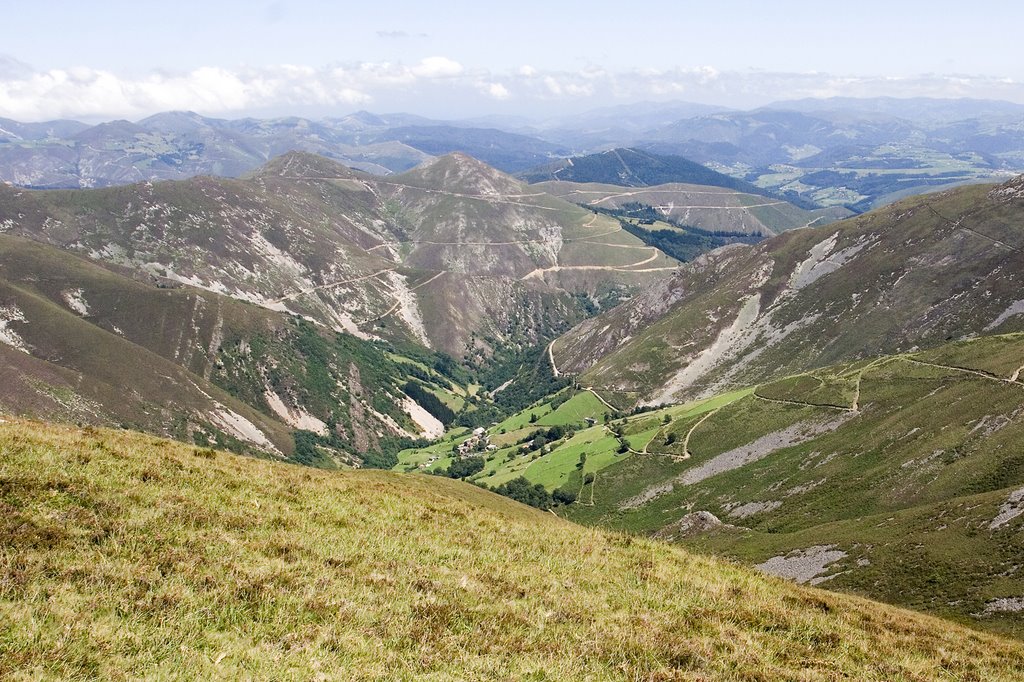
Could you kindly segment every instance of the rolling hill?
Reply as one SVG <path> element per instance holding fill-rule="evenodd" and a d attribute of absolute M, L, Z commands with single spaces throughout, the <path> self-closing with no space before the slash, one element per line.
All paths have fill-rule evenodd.
<path fill-rule="evenodd" d="M 675 276 L 619 307 L 584 323 L 554 342 L 551 355 L 561 371 L 580 375 L 580 382 L 618 394 L 618 404 L 653 404 L 704 396 L 817 367 L 890 353 L 932 347 L 951 339 L 1024 329 L 1019 278 L 1024 269 L 1024 254 L 1020 218 L 1024 211 L 1024 176 L 1000 186 L 972 186 L 913 199 L 818 230 L 793 230 L 753 246 L 728 246 L 684 266 Z"/>
<path fill-rule="evenodd" d="M 546 679 L 961 679 L 1014 680 L 1024 665 L 1024 647 L 1014 642 L 866 600 L 800 587 L 649 540 L 582 528 L 461 483 L 378 472 L 325 473 L 202 450 L 137 434 L 8 421 L 0 425 L 0 530 L 2 551 L 0 605 L 0 675 L 47 679 L 163 675 L 177 678 L 258 677 Z"/>

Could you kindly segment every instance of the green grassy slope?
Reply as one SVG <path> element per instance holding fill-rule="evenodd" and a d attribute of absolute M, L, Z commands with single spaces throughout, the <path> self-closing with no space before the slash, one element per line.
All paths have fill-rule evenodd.
<path fill-rule="evenodd" d="M 1024 596 L 1019 560 L 1024 550 L 1024 487 L 1024 380 L 1024 333 L 952 343 L 924 352 L 883 357 L 805 373 L 756 387 L 753 392 L 705 404 L 703 410 L 675 406 L 629 418 L 621 428 L 627 433 L 658 425 L 645 454 L 632 454 L 599 471 L 574 504 L 560 508 L 562 513 L 576 521 L 678 540 L 757 563 L 818 547 L 840 553 L 802 578 L 948 616 L 998 631 L 1024 634 L 1021 610 L 1013 608 Z M 693 531 L 694 512 L 709 511 L 725 523 L 704 534 Z"/>
<path fill-rule="evenodd" d="M 782 200 L 715 186 L 678 182 L 635 188 L 592 182 L 572 182 L 561 179 L 535 184 L 538 189 L 583 206 L 622 212 L 627 216 L 644 217 L 651 209 L 659 216 L 676 224 L 696 227 L 707 231 L 768 237 L 787 230 L 810 225 L 823 225 L 851 214 L 838 209 L 824 210 L 806 210 Z"/>
<path fill-rule="evenodd" d="M 1001 185 L 973 186 L 912 199 L 863 216 L 835 223 L 822 230 L 793 230 L 751 247 L 736 245 L 716 251 L 682 267 L 671 282 L 658 284 L 626 304 L 585 322 L 556 341 L 553 354 L 560 371 L 581 374 L 582 382 L 608 390 L 630 393 L 646 402 L 657 403 L 703 396 L 816 367 L 939 344 L 980 333 L 1007 332 L 1024 329 L 1020 276 L 1024 269 L 1024 178 Z"/>
<path fill-rule="evenodd" d="M 152 675 L 180 679 L 242 678 L 429 679 L 588 679 L 1015 680 L 1024 666 L 1021 644 L 864 600 L 791 585 L 652 541 L 581 528 L 464 484 L 378 472 L 328 473 L 192 448 L 142 435 L 7 421 L 0 431 L 0 676 L 39 679 L 139 678 Z"/>

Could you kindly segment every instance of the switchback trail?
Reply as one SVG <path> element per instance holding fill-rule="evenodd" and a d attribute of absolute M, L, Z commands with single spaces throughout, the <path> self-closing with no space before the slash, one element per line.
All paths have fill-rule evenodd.
<path fill-rule="evenodd" d="M 683 445 L 683 454 L 681 459 L 688 459 L 691 457 L 691 453 L 689 449 L 689 443 L 693 433 L 702 424 L 720 411 L 724 406 L 715 409 L 709 412 L 691 427 L 684 438 Z"/>
<path fill-rule="evenodd" d="M 401 307 L 403 301 L 399 300 L 390 309 L 378 316 L 359 323 L 361 325 L 372 323 L 391 315 Z M 443 275 L 447 274 L 448 271 L 441 271 L 428 279 L 413 286 L 409 287 L 408 291 L 414 291 L 434 281 Z"/>
<path fill-rule="evenodd" d="M 988 380 L 1011 384 L 1024 387 L 1024 383 L 1020 382 L 1017 378 L 1024 367 L 1019 368 L 1010 378 L 1004 378 L 984 371 L 954 366 L 944 365 L 915 359 L 908 357 L 898 357 L 901 359 L 916 364 L 972 374 Z"/>

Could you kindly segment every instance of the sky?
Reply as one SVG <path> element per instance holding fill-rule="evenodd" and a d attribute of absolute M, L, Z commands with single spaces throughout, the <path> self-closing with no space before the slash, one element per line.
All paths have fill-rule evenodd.
<path fill-rule="evenodd" d="M 442 118 L 505 114 L 538 118 L 639 101 L 687 101 L 745 108 L 793 98 L 839 96 L 917 96 L 994 98 L 1024 103 L 1024 47 L 1018 32 L 1024 21 L 1024 3 L 1001 0 L 957 0 L 762 1 L 722 0 L 715 2 L 520 0 L 513 2 L 446 2 L 250 0 L 87 2 L 0 0 L 0 116 L 18 120 L 139 118 L 158 111 L 191 109 L 206 115 L 341 115 L 361 108 L 381 113 L 401 111 Z"/>

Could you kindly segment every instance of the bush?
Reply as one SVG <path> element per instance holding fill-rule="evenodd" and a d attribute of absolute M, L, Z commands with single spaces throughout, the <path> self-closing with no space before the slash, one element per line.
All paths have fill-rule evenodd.
<path fill-rule="evenodd" d="M 485 463 L 483 457 L 468 457 L 468 458 L 457 460 L 451 463 L 444 474 L 450 478 L 463 479 L 480 472 L 484 469 Z"/>
<path fill-rule="evenodd" d="M 552 497 L 541 484 L 532 484 L 524 477 L 520 476 L 505 483 L 495 488 L 494 492 L 525 504 L 544 510 L 550 509 L 554 501 Z"/>
<path fill-rule="evenodd" d="M 556 504 L 567 505 L 575 502 L 577 498 L 577 491 L 569 488 L 566 486 L 562 486 L 554 491 L 552 495 L 553 500 Z"/>

